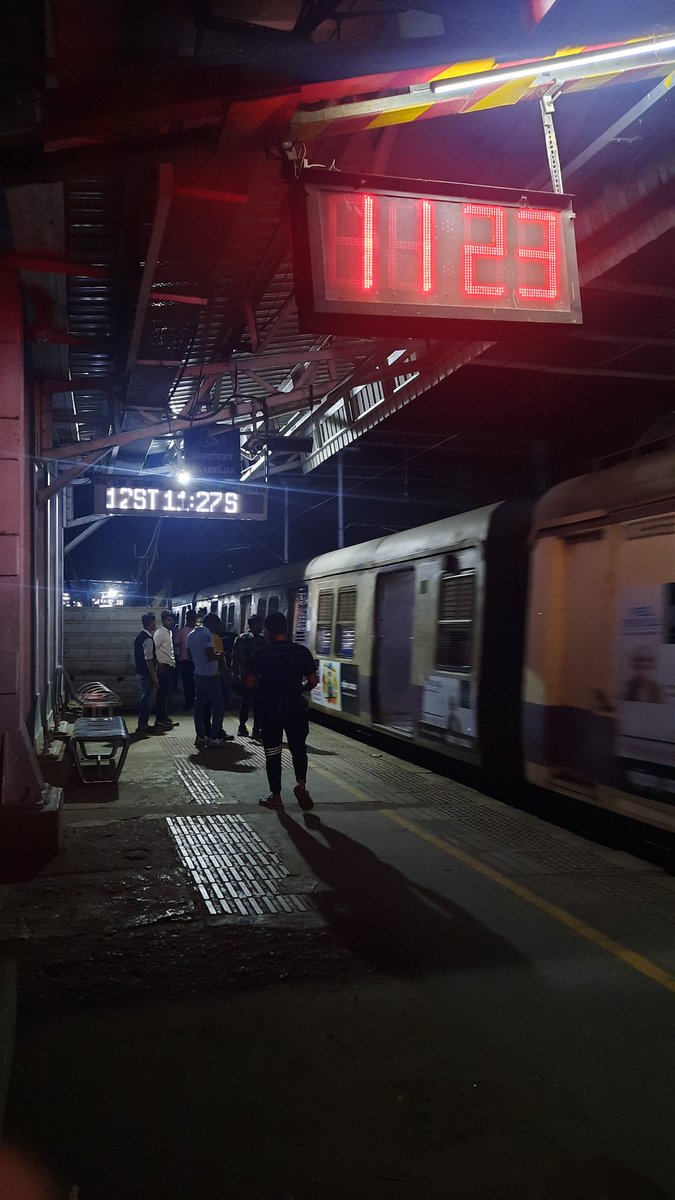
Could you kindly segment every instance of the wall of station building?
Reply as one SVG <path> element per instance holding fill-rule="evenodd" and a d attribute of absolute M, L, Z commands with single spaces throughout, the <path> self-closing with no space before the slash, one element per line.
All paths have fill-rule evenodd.
<path fill-rule="evenodd" d="M 0 270 L 0 713 L 1 764 L 0 817 L 30 812 L 32 818 L 45 802 L 45 790 L 38 759 L 57 715 L 56 693 L 62 649 L 63 538 L 61 493 L 39 504 L 37 493 L 51 482 L 50 472 L 36 460 L 36 437 L 41 423 L 37 389 L 24 368 L 23 301 L 18 273 Z"/>

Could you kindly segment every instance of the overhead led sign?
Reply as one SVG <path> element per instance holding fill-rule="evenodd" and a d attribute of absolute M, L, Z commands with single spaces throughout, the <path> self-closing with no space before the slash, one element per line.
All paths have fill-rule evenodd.
<path fill-rule="evenodd" d="M 265 520 L 267 516 L 267 495 L 264 489 L 228 487 L 207 489 L 196 484 L 183 488 L 175 480 L 157 479 L 139 486 L 138 479 L 123 480 L 116 476 L 99 477 L 94 480 L 94 510 L 96 514 L 130 516 L 138 515 L 253 520 Z"/>
<path fill-rule="evenodd" d="M 302 329 L 331 332 L 456 336 L 468 322 L 467 332 L 488 334 L 495 325 L 502 335 L 509 323 L 581 323 L 581 313 L 571 197 L 551 193 L 345 175 L 308 169 L 292 187 L 296 296 Z"/>

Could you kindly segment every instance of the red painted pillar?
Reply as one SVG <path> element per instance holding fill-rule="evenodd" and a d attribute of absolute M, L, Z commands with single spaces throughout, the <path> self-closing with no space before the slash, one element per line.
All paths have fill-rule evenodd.
<path fill-rule="evenodd" d="M 32 441 L 24 383 L 22 301 L 17 272 L 0 270 L 0 883 L 30 876 L 56 852 L 58 841 L 58 812 L 61 794 L 45 787 L 26 724 L 32 697 L 32 653 L 31 618 L 33 589 L 41 581 L 32 579 L 33 513 Z"/>

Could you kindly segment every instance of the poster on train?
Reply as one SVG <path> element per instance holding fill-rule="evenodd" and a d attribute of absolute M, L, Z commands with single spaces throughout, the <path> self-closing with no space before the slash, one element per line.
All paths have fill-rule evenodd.
<path fill-rule="evenodd" d="M 617 754 L 626 790 L 656 794 L 675 803 L 675 581 L 665 584 L 625 588 L 620 593 L 618 648 Z"/>
<path fill-rule="evenodd" d="M 441 674 L 430 674 L 425 677 L 422 695 L 419 723 L 420 734 L 428 738 L 442 741 L 453 745 L 471 747 L 475 741 L 476 731 L 475 705 L 471 681 L 454 676 Z"/>
<path fill-rule="evenodd" d="M 353 715 L 360 715 L 359 694 L 358 667 L 352 664 L 330 659 L 319 659 L 318 666 L 319 682 L 310 694 L 314 703 L 334 712 L 341 712 Z"/>

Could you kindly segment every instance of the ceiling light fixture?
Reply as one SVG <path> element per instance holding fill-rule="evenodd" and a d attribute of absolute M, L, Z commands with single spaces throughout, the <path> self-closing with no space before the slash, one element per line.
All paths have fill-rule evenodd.
<path fill-rule="evenodd" d="M 490 85 L 533 76 L 537 79 L 559 79 L 581 67 L 593 66 L 634 59 L 675 49 L 675 37 L 670 37 L 637 45 L 623 46 L 586 55 L 563 56 L 535 61 L 517 67 L 485 72 L 476 75 L 461 77 L 450 80 L 440 80 L 430 83 L 430 90 L 436 95 L 467 91 L 482 85 Z M 642 62 L 635 62 L 635 67 L 643 66 Z"/>

